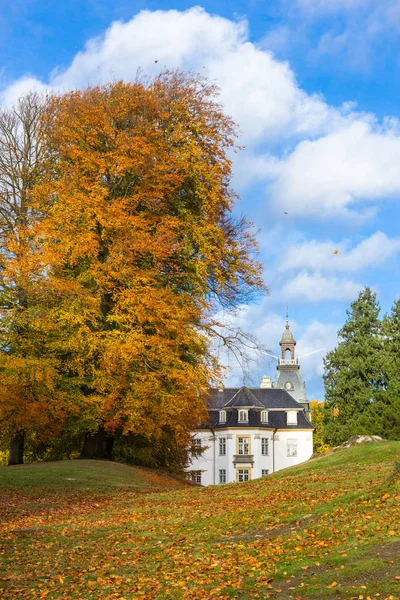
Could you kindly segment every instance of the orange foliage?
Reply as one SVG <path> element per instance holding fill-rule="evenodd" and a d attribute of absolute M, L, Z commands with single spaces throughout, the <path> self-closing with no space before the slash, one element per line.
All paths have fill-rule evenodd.
<path fill-rule="evenodd" d="M 231 307 L 262 287 L 259 264 L 252 257 L 255 244 L 249 225 L 243 220 L 236 225 L 231 216 L 234 196 L 229 187 L 231 164 L 226 152 L 233 146 L 235 127 L 215 102 L 215 89 L 202 78 L 168 71 L 151 82 L 130 84 L 118 83 L 67 94 L 53 99 L 45 118 L 49 156 L 46 180 L 34 188 L 36 210 L 42 215 L 33 232 L 40 247 L 40 266 L 46 275 L 45 292 L 50 331 L 57 331 L 52 348 L 61 357 L 64 371 L 80 382 L 87 409 L 85 419 L 113 431 L 117 428 L 157 436 L 165 424 L 172 426 L 178 438 L 187 441 L 187 434 L 205 414 L 205 396 L 210 379 L 218 375 L 218 367 L 209 352 L 208 318 L 218 302 Z"/>

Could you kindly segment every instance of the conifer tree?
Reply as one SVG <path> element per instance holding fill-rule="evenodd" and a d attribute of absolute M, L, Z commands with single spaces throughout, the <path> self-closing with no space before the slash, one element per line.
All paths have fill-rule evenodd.
<path fill-rule="evenodd" d="M 385 381 L 382 352 L 384 347 L 381 323 L 379 316 L 380 308 L 374 292 L 368 287 L 360 292 L 358 298 L 347 312 L 348 320 L 338 333 L 339 343 L 335 349 L 328 353 L 324 361 L 325 411 L 324 441 L 331 445 L 338 445 L 354 434 L 375 434 L 377 426 L 373 416 L 372 405 L 385 388 Z"/>
<path fill-rule="evenodd" d="M 400 440 L 400 299 L 394 303 L 390 314 L 385 316 L 382 327 L 383 337 L 383 350 L 382 355 L 386 384 L 385 388 L 378 394 L 373 406 L 373 418 L 376 424 L 376 433 L 387 439 Z"/>

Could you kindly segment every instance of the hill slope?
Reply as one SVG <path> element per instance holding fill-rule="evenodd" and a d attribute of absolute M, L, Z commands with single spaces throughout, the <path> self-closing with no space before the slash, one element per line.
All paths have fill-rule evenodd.
<path fill-rule="evenodd" d="M 187 599 L 235 598 L 242 600 L 257 598 L 308 599 L 343 598 L 400 599 L 400 503 L 398 473 L 394 476 L 394 463 L 400 452 L 400 442 L 383 442 L 353 447 L 246 484 L 199 488 L 184 487 L 160 493 L 160 485 L 150 494 L 151 485 L 131 492 L 123 482 L 105 492 L 99 488 L 73 490 L 44 479 L 36 485 L 18 485 L 18 477 L 23 483 L 23 468 L 13 468 L 13 485 L 0 488 L 0 501 L 12 507 L 3 526 L 1 558 L 5 564 L 4 575 L 0 575 L 1 598 L 52 598 Z M 0 468 L 0 485 L 8 475 Z M 19 508 L 17 490 L 25 500 Z"/>

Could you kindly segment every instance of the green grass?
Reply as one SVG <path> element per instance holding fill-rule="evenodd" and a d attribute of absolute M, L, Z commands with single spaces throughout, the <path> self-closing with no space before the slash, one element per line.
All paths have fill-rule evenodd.
<path fill-rule="evenodd" d="M 0 598 L 96 599 L 101 598 L 175 600 L 281 598 L 294 600 L 341 598 L 400 599 L 400 546 L 400 505 L 399 484 L 393 476 L 395 460 L 399 458 L 400 442 L 383 442 L 375 444 L 365 444 L 331 454 L 253 482 L 206 488 L 196 488 L 140 469 L 101 461 L 76 461 L 0 468 L 0 562 Z"/>
<path fill-rule="evenodd" d="M 33 492 L 37 491 L 41 493 L 44 488 L 52 490 L 77 490 L 109 493 L 113 490 L 142 490 L 150 489 L 154 492 L 154 484 L 158 479 L 160 491 L 178 485 L 176 481 L 169 478 L 159 477 L 153 473 L 127 465 L 106 461 L 90 460 L 67 461 L 39 463 L 9 467 L 0 467 L 0 489 L 5 486 L 9 486 Z"/>

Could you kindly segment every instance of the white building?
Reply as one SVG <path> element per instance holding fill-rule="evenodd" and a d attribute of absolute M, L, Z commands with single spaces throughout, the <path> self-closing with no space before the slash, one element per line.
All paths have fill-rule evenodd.
<path fill-rule="evenodd" d="M 263 377 L 260 388 L 227 388 L 210 391 L 209 412 L 209 421 L 193 433 L 193 454 L 189 470 L 192 480 L 204 486 L 234 482 L 240 482 L 261 477 L 282 469 L 308 460 L 313 452 L 313 427 L 309 419 L 308 404 L 304 384 L 299 369 L 298 360 L 294 356 L 295 341 L 286 320 L 286 326 L 280 343 L 282 356 L 278 361 L 278 374 L 273 387 L 270 377 Z M 201 449 L 201 453 L 196 453 L 196 448 Z M 285 356 L 289 350 L 290 358 Z"/>

